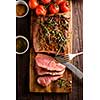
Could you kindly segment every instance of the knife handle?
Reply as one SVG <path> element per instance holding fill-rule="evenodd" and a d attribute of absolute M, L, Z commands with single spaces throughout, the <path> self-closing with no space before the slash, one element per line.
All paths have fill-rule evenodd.
<path fill-rule="evenodd" d="M 64 65 L 70 70 L 80 79 L 84 78 L 83 77 L 83 74 L 77 67 L 72 64 L 68 62 L 64 63 Z"/>

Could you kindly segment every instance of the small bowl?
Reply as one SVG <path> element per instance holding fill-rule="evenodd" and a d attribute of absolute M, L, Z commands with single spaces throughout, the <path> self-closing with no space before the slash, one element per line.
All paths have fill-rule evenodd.
<path fill-rule="evenodd" d="M 28 13 L 29 12 L 29 8 L 28 4 L 24 1 L 23 0 L 20 0 L 16 1 L 16 16 L 17 18 L 21 18 L 25 17 Z"/>
<path fill-rule="evenodd" d="M 26 52 L 29 48 L 29 42 L 27 38 L 23 36 L 19 35 L 17 36 L 16 37 L 16 54 L 22 54 L 26 53 Z"/>

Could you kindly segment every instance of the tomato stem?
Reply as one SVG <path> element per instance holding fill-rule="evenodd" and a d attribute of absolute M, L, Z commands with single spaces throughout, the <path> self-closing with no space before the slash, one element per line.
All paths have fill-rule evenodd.
<path fill-rule="evenodd" d="M 53 2 L 51 2 L 43 7 L 45 7 L 46 10 L 50 5 L 51 4 L 53 4 Z"/>

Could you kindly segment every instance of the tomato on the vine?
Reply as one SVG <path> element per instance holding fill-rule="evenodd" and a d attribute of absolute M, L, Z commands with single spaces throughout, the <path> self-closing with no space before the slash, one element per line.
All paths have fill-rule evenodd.
<path fill-rule="evenodd" d="M 66 0 L 55 0 L 55 1 L 58 5 L 65 1 Z"/>
<path fill-rule="evenodd" d="M 55 14 L 59 12 L 59 6 L 56 4 L 52 4 L 49 6 L 49 10 L 51 14 Z"/>
<path fill-rule="evenodd" d="M 65 1 L 61 3 L 60 6 L 62 12 L 68 12 L 69 11 L 68 2 Z"/>
<path fill-rule="evenodd" d="M 51 2 L 51 0 L 41 0 L 43 4 L 47 4 Z"/>
<path fill-rule="evenodd" d="M 44 7 L 43 5 L 40 5 L 36 7 L 36 15 L 41 15 L 45 16 L 47 12 L 47 11 Z"/>
<path fill-rule="evenodd" d="M 29 0 L 28 5 L 29 3 L 29 7 L 32 9 L 34 9 L 39 5 L 37 1 L 37 0 Z"/>

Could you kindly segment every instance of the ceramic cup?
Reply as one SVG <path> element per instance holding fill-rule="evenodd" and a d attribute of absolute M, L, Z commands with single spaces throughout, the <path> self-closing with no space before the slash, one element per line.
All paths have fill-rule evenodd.
<path fill-rule="evenodd" d="M 29 8 L 28 4 L 24 1 L 23 0 L 20 0 L 16 1 L 16 6 L 19 4 L 24 5 L 26 7 L 25 12 L 25 14 L 19 16 L 16 14 L 17 19 L 18 18 L 22 18 L 25 17 L 28 13 L 29 12 Z M 17 10 L 17 8 L 15 9 Z M 20 9 L 19 8 L 19 10 L 20 10 Z M 18 11 L 16 11 L 16 12 L 17 12 Z"/>
<path fill-rule="evenodd" d="M 24 40 L 26 46 L 24 51 L 19 52 L 18 50 L 17 52 L 17 49 L 16 50 L 16 54 L 22 54 L 26 53 L 26 52 L 29 48 L 29 42 L 27 38 L 23 36 L 20 35 L 16 36 L 16 48 L 17 48 L 17 47 L 18 43 L 17 45 L 17 39 L 21 39 Z M 22 44 L 20 40 L 21 47 L 22 45 L 23 47 L 23 42 Z"/>

